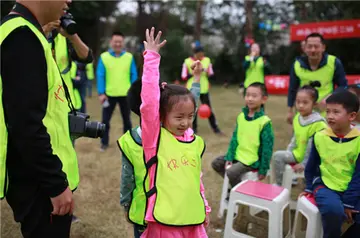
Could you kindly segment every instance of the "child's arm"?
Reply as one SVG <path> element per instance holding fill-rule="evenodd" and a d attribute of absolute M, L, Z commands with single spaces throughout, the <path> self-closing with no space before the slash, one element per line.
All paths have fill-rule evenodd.
<path fill-rule="evenodd" d="M 320 157 L 316 148 L 315 145 L 314 141 L 312 142 L 310 154 L 305 168 L 305 181 L 306 183 L 305 192 L 312 193 L 313 182 L 314 178 L 319 177 L 320 177 L 319 169 L 320 161 Z"/>
<path fill-rule="evenodd" d="M 356 205 L 360 200 L 360 153 L 357 158 L 355 170 L 353 174 L 353 176 L 349 184 L 347 189 L 344 193 L 343 198 L 343 203 L 345 208 L 354 209 Z"/>
<path fill-rule="evenodd" d="M 200 179 L 200 190 L 202 197 L 203 198 L 206 210 L 206 214 L 209 214 L 211 211 L 211 207 L 209 205 L 207 200 L 206 199 L 205 194 L 205 190 L 202 180 L 202 175 L 203 175 L 201 172 Z"/>
<path fill-rule="evenodd" d="M 202 71 L 202 64 L 199 62 L 201 61 L 195 61 L 191 67 L 193 71 L 194 75 L 194 77 L 191 89 L 190 90 L 195 100 L 196 104 L 196 110 L 194 111 L 197 111 L 198 106 L 198 102 L 200 95 L 200 79 Z"/>
<path fill-rule="evenodd" d="M 259 176 L 261 175 L 266 176 L 268 169 L 269 171 L 270 161 L 272 156 L 273 150 L 274 140 L 274 136 L 272 124 L 271 121 L 264 126 L 260 136 L 260 144 L 262 145 L 262 149 L 260 157 L 260 163 L 258 172 Z"/>
<path fill-rule="evenodd" d="M 293 135 L 287 148 L 288 151 L 292 152 L 296 147 L 296 140 L 295 135 Z"/>
<path fill-rule="evenodd" d="M 142 102 L 140 109 L 141 119 L 142 139 L 146 162 L 150 159 L 156 154 L 157 142 L 159 134 L 160 128 L 160 121 L 159 108 L 160 94 L 159 79 L 160 75 L 159 71 L 160 59 L 160 55 L 154 51 L 148 50 L 144 52 L 144 60 L 142 80 L 141 98 Z"/>
<path fill-rule="evenodd" d="M 132 166 L 129 162 L 125 157 L 126 156 L 122 156 L 122 171 L 121 175 L 120 194 L 120 204 L 125 208 L 126 212 L 128 211 L 131 200 L 132 193 L 135 188 L 134 171 Z"/>
<path fill-rule="evenodd" d="M 146 29 L 146 41 L 144 41 L 145 50 L 144 54 L 144 60 L 142 80 L 141 98 L 142 102 L 141 107 L 140 105 L 142 136 L 142 143 L 144 150 L 146 162 L 156 155 L 157 142 L 160 131 L 160 114 L 159 116 L 160 92 L 159 80 L 160 75 L 159 71 L 160 59 L 159 50 L 166 44 L 166 40 L 160 43 L 161 32 L 160 31 L 154 39 L 154 34 L 155 30 L 153 26 L 150 31 Z"/>
<path fill-rule="evenodd" d="M 304 159 L 303 159 L 302 163 L 305 169 L 305 167 L 309 158 L 313 142 L 313 137 L 310 137 L 307 144 L 306 150 L 304 155 Z"/>
<path fill-rule="evenodd" d="M 232 136 L 231 141 L 230 141 L 227 153 L 225 157 L 225 160 L 231 162 L 234 160 L 237 147 L 238 147 L 237 133 L 238 127 L 237 122 L 235 128 L 235 129 Z"/>

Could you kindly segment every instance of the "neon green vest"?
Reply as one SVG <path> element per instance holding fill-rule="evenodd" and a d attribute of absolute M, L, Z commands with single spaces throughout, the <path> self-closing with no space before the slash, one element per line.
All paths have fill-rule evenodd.
<path fill-rule="evenodd" d="M 73 88 L 73 100 L 72 100 L 74 108 L 77 110 L 80 110 L 82 106 L 82 103 L 80 94 L 78 90 L 79 89 Z M 71 80 L 75 79 L 76 77 L 77 70 L 77 66 L 75 62 L 72 62 L 71 68 L 70 71 L 70 76 Z M 73 82 L 70 83 L 73 84 Z"/>
<path fill-rule="evenodd" d="M 356 162 L 360 153 L 360 135 L 354 139 L 348 142 L 339 143 L 335 142 L 326 134 L 326 129 L 315 134 L 314 138 L 315 146 L 319 154 L 321 162 L 320 163 L 320 168 L 321 178 L 325 185 L 331 189 L 336 191 L 343 192 L 348 188 L 348 185 L 352 178 L 355 170 Z"/>
<path fill-rule="evenodd" d="M 130 73 L 131 65 L 133 57 L 131 53 L 125 52 L 121 57 L 116 57 L 112 56 L 109 52 L 105 52 L 100 55 L 102 60 L 105 67 L 106 75 L 106 88 L 105 88 L 107 96 L 117 97 L 122 96 L 127 96 L 128 91 L 131 86 Z"/>
<path fill-rule="evenodd" d="M 54 40 L 55 44 L 55 56 L 56 62 L 58 66 L 63 79 L 68 89 L 70 96 L 71 100 L 75 105 L 75 96 L 72 79 L 71 76 L 71 68 L 68 72 L 64 72 L 69 66 L 69 60 L 68 49 L 67 45 L 66 38 L 60 34 L 57 34 L 57 35 Z M 78 108 L 74 108 L 78 110 L 81 106 Z"/>
<path fill-rule="evenodd" d="M 200 80 L 200 92 L 201 94 L 205 94 L 209 92 L 209 82 L 207 74 L 207 72 L 203 72 L 201 75 Z M 191 66 L 195 61 L 190 57 L 186 59 L 185 60 L 185 64 L 187 67 L 188 73 L 192 75 L 193 75 L 193 70 L 192 72 Z M 206 57 L 204 57 L 201 61 L 202 66 L 204 69 L 208 69 L 208 66 L 209 68 L 211 62 L 210 58 Z M 187 87 L 189 90 L 192 86 L 193 80 L 195 78 L 191 77 L 187 82 Z"/>
<path fill-rule="evenodd" d="M 128 131 L 122 136 L 118 140 L 118 144 L 120 149 L 125 157 L 130 163 L 133 167 L 134 171 L 135 182 L 136 186 L 132 194 L 132 199 L 130 205 L 128 216 L 130 221 L 136 224 L 141 225 L 145 225 L 145 217 L 147 201 L 146 196 L 144 190 L 144 186 L 147 192 L 149 187 L 149 183 L 148 178 L 145 182 L 144 180 L 146 173 L 146 168 L 143 151 L 142 145 L 137 143 L 132 135 L 137 130 L 132 128 L 133 132 Z"/>
<path fill-rule="evenodd" d="M 262 116 L 256 119 L 251 121 L 247 121 L 243 112 L 238 115 L 237 122 L 238 127 L 237 130 L 237 134 L 238 146 L 236 150 L 235 159 L 246 165 L 250 166 L 254 163 L 259 159 L 258 155 L 258 151 L 260 146 L 260 135 L 262 130 L 265 125 L 272 120 L 267 116 Z"/>
<path fill-rule="evenodd" d="M 86 65 L 86 71 L 87 79 L 89 80 L 93 80 L 95 76 L 94 75 L 94 68 L 93 63 L 90 63 Z"/>
<path fill-rule="evenodd" d="M 177 140 L 170 132 L 163 128 L 161 128 L 157 158 L 155 183 L 156 189 L 156 199 L 153 212 L 153 215 L 157 222 L 167 225 L 179 226 L 196 225 L 202 224 L 205 220 L 205 206 L 200 190 L 201 158 L 205 148 L 204 140 L 200 136 L 195 136 L 193 142 L 182 142 Z"/>
<path fill-rule="evenodd" d="M 246 88 L 253 83 L 257 82 L 265 84 L 264 83 L 264 62 L 263 57 L 258 57 L 256 61 L 257 62 L 251 61 L 249 68 L 246 71 L 244 86 Z M 246 56 L 245 59 L 249 61 L 250 60 L 250 56 Z"/>
<path fill-rule="evenodd" d="M 331 55 L 328 55 L 326 65 L 314 71 L 309 70 L 309 69 L 302 68 L 298 59 L 295 63 L 294 68 L 296 76 L 300 79 L 300 87 L 305 86 L 303 85 L 308 85 L 313 81 L 318 81 L 321 83 L 321 87 L 318 88 L 319 98 L 317 102 L 319 102 L 325 98 L 327 96 L 333 92 L 333 78 L 335 70 L 335 63 L 336 57 Z"/>
<path fill-rule="evenodd" d="M 327 125 L 324 119 L 324 121 L 317 121 L 311 124 L 305 125 L 307 126 L 302 126 L 299 121 L 299 117 L 300 115 L 301 114 L 297 113 L 293 120 L 294 133 L 296 144 L 296 148 L 294 148 L 292 152 L 297 163 L 301 163 L 304 159 L 305 153 L 307 149 L 307 145 L 310 138 L 317 132 L 326 128 L 328 126 Z"/>
<path fill-rule="evenodd" d="M 22 17 L 17 17 L 7 21 L 0 26 L 0 45 L 11 32 L 19 27 L 25 26 L 29 27 L 38 38 L 43 47 L 47 63 L 48 85 L 48 94 L 47 111 L 43 121 L 43 123 L 47 130 L 47 132 L 50 136 L 50 141 L 53 153 L 59 157 L 63 166 L 63 170 L 67 176 L 70 189 L 73 190 L 78 186 L 79 180 L 79 174 L 76 154 L 71 142 L 69 133 L 68 114 L 68 103 L 67 103 L 59 71 L 53 57 L 51 48 L 45 36 L 33 25 Z M 7 146 L 7 131 L 4 118 L 4 114 L 2 101 L 0 101 L 0 162 L 0 198 L 4 198 L 7 188 L 6 160 Z M 0 100 L 2 97 L 2 84 L 0 84 Z"/>

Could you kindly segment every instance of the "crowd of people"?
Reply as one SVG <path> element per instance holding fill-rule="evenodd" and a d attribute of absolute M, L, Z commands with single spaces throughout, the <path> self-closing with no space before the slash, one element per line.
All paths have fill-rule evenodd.
<path fill-rule="evenodd" d="M 76 33 L 70 34 L 62 26 L 60 19 L 71 1 L 35 1 L 17 0 L 11 12 L 1 22 L 1 39 L 0 124 L 0 199 L 5 197 L 13 211 L 15 220 L 21 224 L 22 235 L 27 238 L 40 237 L 69 237 L 74 209 L 73 195 L 79 183 L 79 172 L 75 146 L 75 138 L 71 136 L 69 113 L 86 112 L 85 96 L 89 81 L 94 79 L 92 50 L 84 44 Z M 196 118 L 199 102 L 210 106 L 209 79 L 213 74 L 211 60 L 205 56 L 201 45 L 194 46 L 194 55 L 184 60 L 182 78 L 187 81 L 186 87 L 174 84 L 168 84 L 160 79 L 160 49 L 166 45 L 166 40 L 161 40 L 161 30 L 156 35 L 155 28 L 145 31 L 143 73 L 138 80 L 134 57 L 123 49 L 124 35 L 118 31 L 112 34 L 109 50 L 101 54 L 96 70 L 97 87 L 100 103 L 103 109 L 102 118 L 105 128 L 100 147 L 103 152 L 109 145 L 110 119 L 117 104 L 119 104 L 124 126 L 117 141 L 122 154 L 122 165 L 120 191 L 120 204 L 124 207 L 128 221 L 134 224 L 134 237 L 151 238 L 196 238 L 207 237 L 206 228 L 209 224 L 211 208 L 205 196 L 205 189 L 202 179 L 202 157 L 205 151 L 205 140 L 197 134 Z M 212 167 L 221 176 L 228 175 L 232 188 L 240 183 L 242 174 L 257 169 L 259 181 L 267 176 L 271 163 L 276 176 L 274 186 L 281 186 L 285 165 L 295 163 L 294 170 L 298 172 L 305 171 L 306 190 L 299 196 L 314 196 L 322 218 L 324 237 L 357 237 L 360 232 L 360 111 L 360 85 L 348 85 L 342 64 L 336 57 L 325 53 L 324 39 L 319 33 L 311 33 L 304 41 L 305 55 L 297 58 L 291 70 L 287 121 L 293 125 L 293 136 L 286 150 L 273 152 L 275 138 L 272 119 L 266 114 L 265 106 L 268 98 L 264 77 L 269 65 L 261 55 L 259 45 L 255 43 L 251 46 L 249 55 L 245 57 L 244 106 L 236 119 L 235 128 L 226 154 L 213 160 Z M 214 133 L 223 135 L 212 112 L 208 120 Z M 131 111 L 139 117 L 140 125 L 133 128 L 130 118 Z M 346 220 L 352 224 L 345 234 L 341 234 L 342 223 Z"/>

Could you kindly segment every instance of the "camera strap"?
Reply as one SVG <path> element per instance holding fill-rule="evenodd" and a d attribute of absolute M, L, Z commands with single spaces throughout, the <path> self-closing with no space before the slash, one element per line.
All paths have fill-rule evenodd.
<path fill-rule="evenodd" d="M 76 115 L 76 111 L 72 102 L 68 88 L 60 72 L 60 69 L 59 72 L 61 78 L 65 93 L 65 96 L 67 100 L 68 104 L 68 106 L 73 114 Z"/>

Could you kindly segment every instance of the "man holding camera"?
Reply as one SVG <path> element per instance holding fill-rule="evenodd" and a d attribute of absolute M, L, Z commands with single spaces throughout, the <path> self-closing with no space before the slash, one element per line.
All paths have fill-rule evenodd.
<path fill-rule="evenodd" d="M 76 94 L 80 94 L 79 93 L 78 89 L 74 87 L 72 79 L 71 74 L 72 61 L 74 61 L 85 64 L 91 63 L 93 60 L 92 52 L 82 41 L 78 35 L 76 31 L 76 24 L 73 20 L 72 15 L 66 12 L 60 19 L 49 23 L 43 26 L 43 29 L 48 38 L 57 64 L 59 68 L 63 78 L 69 90 L 70 97 L 72 102 L 76 109 L 81 111 L 82 108 L 81 103 L 77 104 L 75 103 L 76 99 Z M 75 105 L 79 105 L 78 107 Z"/>
<path fill-rule="evenodd" d="M 62 238 L 69 237 L 74 203 L 72 192 L 76 189 L 79 183 L 79 175 L 77 157 L 70 138 L 68 115 L 68 97 L 58 68 L 52 55 L 51 48 L 41 26 L 60 18 L 72 0 L 46 1 L 18 0 L 10 13 L 3 19 L 0 27 L 1 35 L 0 40 L 1 56 L 0 105 L 0 198 L 6 198 L 13 211 L 15 221 L 20 222 L 22 235 L 26 238 L 37 238 L 54 237 Z"/>

